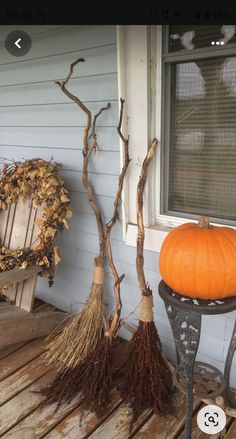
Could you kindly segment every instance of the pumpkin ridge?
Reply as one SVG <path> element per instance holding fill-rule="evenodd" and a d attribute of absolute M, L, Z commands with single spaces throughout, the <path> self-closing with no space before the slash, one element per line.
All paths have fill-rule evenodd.
<path fill-rule="evenodd" d="M 226 265 L 226 261 L 223 249 L 222 248 L 219 238 L 217 233 L 215 233 L 215 238 L 217 243 L 220 250 L 221 255 L 222 253 L 224 264 L 224 268 Z M 223 282 L 224 288 L 220 298 L 227 296 L 228 295 L 224 292 L 227 291 L 226 286 L 226 277 L 225 270 L 223 270 Z M 215 231 L 218 232 L 219 228 L 214 228 Z M 228 285 L 228 281 L 229 282 L 227 278 L 227 283 Z"/>
<path fill-rule="evenodd" d="M 185 243 L 185 247 L 187 250 L 194 245 L 195 245 L 194 256 L 192 254 L 191 257 L 193 260 L 194 258 L 193 264 L 190 265 L 193 266 L 196 259 L 195 255 L 196 251 L 196 230 L 198 230 L 194 227 L 189 227 L 187 235 L 186 233 L 187 239 L 187 248 Z M 188 277 L 189 271 L 189 267 L 185 265 L 185 271 L 182 267 L 182 263 L 185 256 L 184 253 L 182 242 L 181 243 L 181 252 L 182 252 L 180 265 L 181 273 L 181 283 L 182 287 L 179 292 L 185 294 L 186 290 L 186 277 Z M 194 269 L 193 269 L 192 273 L 195 278 L 194 272 Z"/>
<path fill-rule="evenodd" d="M 229 242 L 230 242 L 235 251 L 236 254 L 236 244 L 235 246 L 233 241 L 228 234 L 227 228 L 222 227 L 221 230 L 221 231 L 227 239 L 228 241 Z"/>
<path fill-rule="evenodd" d="M 221 232 L 222 232 L 224 236 L 231 245 L 232 251 L 233 249 L 232 253 L 234 254 L 235 260 L 236 258 L 236 246 L 235 246 L 233 241 L 228 233 L 228 232 L 227 228 L 222 228 Z M 231 286 L 231 276 L 228 281 L 229 286 Z"/>
<path fill-rule="evenodd" d="M 190 243 L 195 241 L 194 237 L 196 229 L 191 227 L 190 227 L 187 232 L 185 228 L 181 231 L 187 233 L 181 233 L 177 236 L 177 240 L 179 244 L 181 241 L 181 248 L 180 253 L 176 252 L 178 256 L 177 258 L 178 264 L 178 270 L 177 274 L 175 273 L 178 280 L 178 286 L 179 284 L 177 291 L 181 293 L 181 292 L 185 290 L 186 277 L 187 273 L 187 269 L 185 270 L 182 268 L 183 264 L 184 252 L 188 251 L 189 247 L 192 244 Z M 181 238 L 181 234 L 183 235 Z M 176 284 L 176 279 L 175 282 Z"/>
<path fill-rule="evenodd" d="M 161 258 L 163 260 L 166 258 L 168 262 L 168 265 L 167 270 L 165 267 L 165 272 L 164 276 L 167 276 L 170 281 L 170 286 L 169 284 L 170 288 L 172 284 L 172 275 L 173 271 L 171 268 L 172 264 L 173 266 L 172 255 L 173 251 L 172 247 L 172 243 L 173 241 L 176 245 L 176 241 L 178 240 L 178 236 L 176 234 L 172 234 L 170 233 L 167 238 L 171 235 L 171 239 L 167 240 L 166 244 L 166 248 L 164 255 L 163 254 L 159 256 L 159 266 L 163 264 L 160 264 L 160 262 Z M 161 275 L 163 276 L 161 272 L 161 270 L 159 270 Z M 168 253 L 171 251 L 171 254 Z M 165 255 L 165 252 L 166 253 L 168 254 Z M 165 266 L 166 268 L 166 264 L 165 262 Z M 170 247 L 170 249 L 167 248 Z"/>
<path fill-rule="evenodd" d="M 207 258 L 208 274 L 209 272 L 208 279 L 208 288 L 210 299 L 212 295 L 212 292 L 214 295 L 214 291 L 212 291 L 212 261 L 211 263 L 212 258 L 210 256 Z M 210 228 L 208 227 L 206 230 L 206 237 L 207 251 L 208 255 L 211 255 L 211 244 L 209 240 L 209 232 L 208 232 Z"/>
<path fill-rule="evenodd" d="M 199 250 L 201 246 L 200 241 L 200 233 L 198 233 L 196 239 L 196 253 L 194 263 L 194 271 L 193 269 L 194 277 L 194 284 L 196 289 L 198 289 L 199 282 L 198 279 L 199 276 L 197 271 L 198 264 L 198 260 Z"/>

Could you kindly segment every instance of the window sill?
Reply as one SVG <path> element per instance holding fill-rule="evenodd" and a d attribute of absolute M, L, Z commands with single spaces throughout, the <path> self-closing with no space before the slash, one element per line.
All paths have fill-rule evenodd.
<path fill-rule="evenodd" d="M 165 238 L 171 230 L 171 228 L 169 228 L 161 226 L 153 226 L 155 227 L 145 228 L 145 234 L 144 249 L 159 253 L 163 242 Z M 128 224 L 128 225 L 125 236 L 125 244 L 127 245 L 136 247 L 137 235 L 137 225 L 133 224 Z"/>

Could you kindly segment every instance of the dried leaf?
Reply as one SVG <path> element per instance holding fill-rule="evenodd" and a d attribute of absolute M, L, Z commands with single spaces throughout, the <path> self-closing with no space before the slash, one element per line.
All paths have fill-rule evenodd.
<path fill-rule="evenodd" d="M 66 214 L 66 218 L 68 218 L 68 219 L 72 217 L 72 209 L 71 208 L 67 208 L 66 211 L 65 216 Z"/>
<path fill-rule="evenodd" d="M 51 227 L 47 227 L 44 234 L 46 238 L 54 238 L 55 235 L 57 230 Z"/>
<path fill-rule="evenodd" d="M 70 201 L 67 195 L 66 194 L 62 194 L 60 197 L 62 203 L 66 203 Z"/>
<path fill-rule="evenodd" d="M 69 226 L 67 221 L 64 217 L 62 220 L 62 221 L 66 229 L 69 229 Z"/>
<path fill-rule="evenodd" d="M 61 164 L 50 162 L 37 158 L 21 162 L 13 162 L 9 164 L 4 164 L 0 179 L 0 210 L 6 209 L 10 205 L 17 202 L 20 197 L 25 200 L 31 196 L 33 209 L 42 206 L 43 210 L 42 214 L 33 223 L 39 227 L 38 237 L 37 241 L 33 243 L 31 247 L 21 249 L 13 250 L 2 247 L 0 241 L 0 271 L 6 271 L 18 266 L 23 269 L 36 264 L 42 265 L 44 274 L 49 273 L 49 270 L 51 261 L 57 264 L 60 262 L 60 254 L 59 249 L 51 244 L 57 233 L 58 228 L 63 223 L 66 229 L 68 226 L 66 218 L 70 218 L 72 214 L 68 192 L 64 185 L 64 181 L 59 172 L 62 166 Z"/>
<path fill-rule="evenodd" d="M 41 265 L 39 266 L 44 265 L 49 266 L 50 264 L 49 265 L 49 261 L 47 257 L 48 256 L 44 256 L 41 260 L 38 261 L 38 265 Z"/>
<path fill-rule="evenodd" d="M 59 248 L 56 246 L 53 247 L 54 255 L 54 259 L 55 265 L 58 265 L 61 259 L 61 256 Z"/>

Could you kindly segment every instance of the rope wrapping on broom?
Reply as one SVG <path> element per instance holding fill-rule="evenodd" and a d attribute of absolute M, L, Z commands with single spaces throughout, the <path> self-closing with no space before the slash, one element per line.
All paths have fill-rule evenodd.
<path fill-rule="evenodd" d="M 151 322 L 154 320 L 153 315 L 153 297 L 151 296 L 143 296 L 140 306 L 140 316 L 139 320 L 140 320 L 143 322 Z"/>
<path fill-rule="evenodd" d="M 93 281 L 94 284 L 99 285 L 103 285 L 104 279 L 104 271 L 103 267 L 97 266 L 96 266 L 94 270 Z"/>

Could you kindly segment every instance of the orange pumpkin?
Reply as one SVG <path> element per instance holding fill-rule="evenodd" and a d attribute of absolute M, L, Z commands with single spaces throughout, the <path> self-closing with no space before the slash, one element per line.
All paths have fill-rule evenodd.
<path fill-rule="evenodd" d="M 210 226 L 208 217 L 202 217 L 198 223 L 186 223 L 172 230 L 165 239 L 162 245 L 159 261 L 159 267 L 162 277 L 168 286 L 179 293 L 190 297 L 208 300 L 213 299 L 220 299 L 236 295 L 236 230 L 229 227 Z"/>

